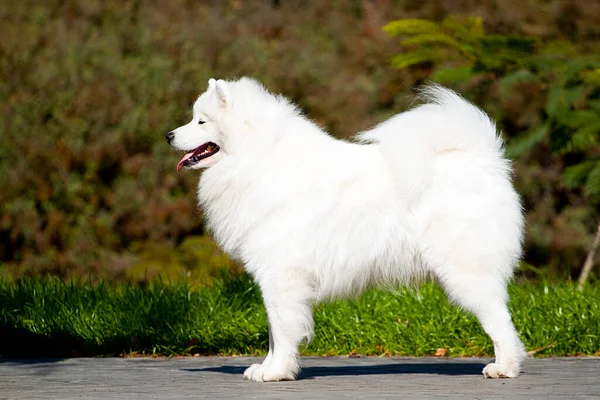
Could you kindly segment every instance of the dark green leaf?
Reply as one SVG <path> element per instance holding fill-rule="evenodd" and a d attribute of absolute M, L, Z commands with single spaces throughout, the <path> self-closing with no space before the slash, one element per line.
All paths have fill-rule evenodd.
<path fill-rule="evenodd" d="M 550 129 L 548 124 L 544 124 L 544 125 L 536 127 L 529 131 L 510 141 L 507 146 L 506 151 L 508 158 L 515 158 L 521 155 L 531 149 L 535 145 L 545 138 L 548 134 Z"/>
<path fill-rule="evenodd" d="M 416 51 L 418 52 L 413 52 L 401 54 L 395 56 L 391 59 L 391 63 L 393 67 L 400 69 L 405 68 L 409 66 L 426 62 L 432 61 L 436 58 L 433 53 L 428 51 Z"/>
<path fill-rule="evenodd" d="M 499 84 L 502 86 L 511 86 L 516 84 L 520 84 L 534 82 L 540 82 L 540 78 L 529 70 L 525 69 L 520 69 L 510 73 L 499 79 Z"/>
<path fill-rule="evenodd" d="M 550 90 L 548 94 L 546 106 L 546 113 L 549 117 L 553 117 L 561 104 L 564 103 L 564 88 L 561 86 L 553 86 Z"/>
<path fill-rule="evenodd" d="M 561 180 L 564 185 L 570 188 L 575 188 L 579 186 L 585 182 L 587 176 L 590 172 L 598 163 L 598 161 L 587 161 L 571 166 L 565 169 L 561 176 Z"/>
<path fill-rule="evenodd" d="M 445 68 L 438 70 L 431 76 L 432 80 L 441 83 L 445 84 L 456 83 L 464 81 L 468 79 L 474 75 L 472 65 L 462 65 L 464 66 Z"/>
<path fill-rule="evenodd" d="M 595 167 L 591 171 L 588 176 L 584 188 L 584 194 L 589 197 L 594 196 L 600 196 L 600 161 L 597 161 Z"/>

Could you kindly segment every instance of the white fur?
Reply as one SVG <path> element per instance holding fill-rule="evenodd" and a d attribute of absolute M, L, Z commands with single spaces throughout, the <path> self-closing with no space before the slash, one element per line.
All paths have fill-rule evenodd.
<path fill-rule="evenodd" d="M 187 152 L 209 140 L 219 144 L 221 151 L 192 168 L 209 167 L 200 178 L 199 199 L 209 227 L 221 247 L 231 256 L 242 262 L 261 288 L 269 320 L 270 348 L 266 360 L 247 369 L 243 377 L 257 381 L 294 380 L 298 372 L 298 344 L 313 333 L 312 307 L 316 302 L 340 296 L 355 295 L 371 285 L 393 286 L 430 276 L 440 282 L 451 300 L 476 315 L 494 342 L 496 361 L 483 369 L 486 377 L 516 377 L 525 354 L 507 309 L 507 284 L 520 257 L 524 223 L 519 199 L 511 183 L 511 163 L 504 158 L 502 143 L 494 125 L 483 112 L 446 88 L 430 85 L 421 94 L 427 104 L 398 115 L 371 130 L 359 135 L 355 143 L 333 139 L 306 118 L 285 98 L 268 93 L 258 82 L 245 78 L 235 81 L 211 80 L 208 90 L 196 100 L 193 122 L 176 130 L 173 147 Z M 208 121 L 198 126 L 199 117 Z"/>

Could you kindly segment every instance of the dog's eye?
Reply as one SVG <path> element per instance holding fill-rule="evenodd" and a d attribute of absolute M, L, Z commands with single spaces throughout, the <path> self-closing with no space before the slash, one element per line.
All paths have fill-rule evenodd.
<path fill-rule="evenodd" d="M 205 121 L 199 120 L 198 124 L 201 125 L 205 123 Z"/>

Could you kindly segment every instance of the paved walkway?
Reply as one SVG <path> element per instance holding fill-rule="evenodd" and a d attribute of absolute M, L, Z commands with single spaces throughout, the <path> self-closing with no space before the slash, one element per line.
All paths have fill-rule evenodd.
<path fill-rule="evenodd" d="M 428 398 L 483 399 L 495 398 L 518 399 L 600 399 L 600 358 L 574 358 L 528 359 L 520 378 L 507 380 L 484 380 L 480 372 L 488 360 L 472 358 L 467 359 L 425 358 L 359 358 L 337 357 L 328 358 L 302 357 L 303 372 L 300 380 L 293 382 L 261 383 L 243 381 L 242 374 L 245 368 L 260 359 L 244 357 L 191 357 L 170 359 L 133 358 L 129 359 L 111 358 L 52 360 L 0 360 L 0 399 L 169 399 L 192 398 L 217 399 L 356 399 Z"/>

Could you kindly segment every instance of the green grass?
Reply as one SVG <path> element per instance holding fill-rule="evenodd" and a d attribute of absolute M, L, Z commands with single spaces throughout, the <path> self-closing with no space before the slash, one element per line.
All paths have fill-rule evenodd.
<path fill-rule="evenodd" d="M 232 279 L 223 279 L 208 287 L 195 288 L 190 284 L 156 282 L 146 286 L 74 283 L 65 283 L 57 279 L 35 280 L 25 279 L 15 283 L 0 280 L 0 354 L 4 356 L 90 356 L 135 353 L 170 355 L 183 354 L 266 354 L 268 343 L 266 318 L 258 289 L 244 276 Z M 319 306 L 315 311 L 315 335 L 313 341 L 301 351 L 305 354 L 329 355 L 352 354 L 379 355 L 383 354 L 421 356 L 432 355 L 441 347 L 451 356 L 493 355 L 493 346 L 475 319 L 449 303 L 441 290 L 433 284 L 425 284 L 417 290 L 403 289 L 393 293 L 372 290 L 356 300 L 345 300 Z M 600 350 L 600 287 L 590 284 L 582 294 L 569 283 L 526 283 L 511 286 L 511 310 L 516 326 L 529 350 L 548 347 L 537 354 L 560 355 L 598 354 Z"/>

